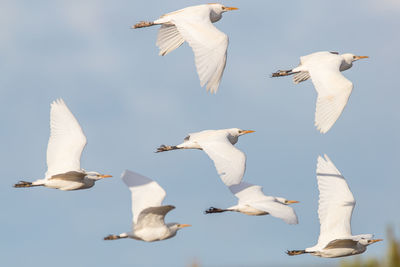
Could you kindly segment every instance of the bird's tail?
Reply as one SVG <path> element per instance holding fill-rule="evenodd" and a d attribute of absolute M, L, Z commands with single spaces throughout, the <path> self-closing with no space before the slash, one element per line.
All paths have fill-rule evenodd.
<path fill-rule="evenodd" d="M 125 233 L 118 235 L 113 235 L 111 234 L 105 237 L 104 236 L 104 240 L 115 240 L 123 238 L 127 238 L 129 236 Z"/>
<path fill-rule="evenodd" d="M 168 151 L 179 149 L 181 149 L 181 148 L 177 146 L 173 146 L 161 145 L 162 146 L 158 147 L 156 153 Z"/>
<path fill-rule="evenodd" d="M 221 209 L 213 207 L 211 207 L 204 212 L 206 214 L 217 213 L 221 213 L 227 211 L 231 211 L 227 209 Z"/>
<path fill-rule="evenodd" d="M 142 21 L 136 24 L 131 27 L 133 29 L 148 27 L 155 25 L 157 25 L 153 22 Z"/>
<path fill-rule="evenodd" d="M 14 184 L 14 187 L 17 188 L 24 188 L 29 187 L 42 186 L 42 184 L 34 184 L 31 182 L 24 181 L 20 181 L 16 184 Z"/>
<path fill-rule="evenodd" d="M 298 72 L 294 72 L 291 70 L 279 70 L 276 72 L 272 73 L 271 77 L 278 77 L 291 75 L 296 73 Z"/>
<path fill-rule="evenodd" d="M 293 250 L 289 251 L 290 250 L 286 251 L 286 255 L 287 254 L 290 256 L 298 255 L 307 253 L 309 253 L 304 250 Z"/>

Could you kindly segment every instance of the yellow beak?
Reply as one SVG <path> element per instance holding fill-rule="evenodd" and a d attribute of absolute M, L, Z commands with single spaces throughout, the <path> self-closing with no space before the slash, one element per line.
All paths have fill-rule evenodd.
<path fill-rule="evenodd" d="M 179 228 L 183 228 L 193 226 L 189 224 L 181 224 L 177 227 Z"/>
<path fill-rule="evenodd" d="M 356 56 L 356 58 L 357 60 L 365 58 L 370 58 L 367 56 Z"/>
<path fill-rule="evenodd" d="M 241 132 L 241 135 L 255 132 L 256 131 L 250 130 L 245 130 Z"/>
<path fill-rule="evenodd" d="M 108 178 L 113 176 L 111 175 L 101 175 L 98 177 L 103 178 Z"/>
<path fill-rule="evenodd" d="M 228 11 L 234 10 L 238 10 L 238 8 L 234 7 L 225 7 L 224 10 L 230 10 Z"/>
<path fill-rule="evenodd" d="M 375 240 L 371 240 L 371 244 L 374 243 L 381 241 L 383 241 L 383 239 L 373 239 Z"/>
<path fill-rule="evenodd" d="M 288 199 L 287 204 L 299 203 L 301 202 L 293 200 L 289 200 Z"/>

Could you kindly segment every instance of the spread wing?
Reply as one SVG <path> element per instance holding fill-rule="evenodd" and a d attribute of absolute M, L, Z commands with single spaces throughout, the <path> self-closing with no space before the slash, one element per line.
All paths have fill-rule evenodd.
<path fill-rule="evenodd" d="M 176 16 L 176 18 L 172 18 L 171 21 L 176 27 L 183 39 L 192 47 L 194 54 L 196 67 L 199 77 L 201 86 L 207 84 L 206 89 L 213 93 L 217 92 L 223 73 L 226 63 L 227 49 L 229 41 L 227 35 L 217 29 L 210 20 L 210 12 L 208 8 L 205 8 L 189 16 Z"/>
<path fill-rule="evenodd" d="M 80 171 L 80 158 L 83 150 L 86 144 L 86 138 L 78 122 L 65 103 L 62 99 L 58 99 L 51 104 L 50 119 L 50 136 L 47 149 L 47 163 L 48 169 L 46 173 L 46 179 L 47 179 L 54 175 L 71 171 Z"/>
<path fill-rule="evenodd" d="M 309 64 L 309 72 L 313 83 L 318 94 L 315 117 L 315 125 L 321 133 L 326 133 L 332 127 L 343 111 L 347 103 L 353 88 L 352 82 L 345 78 L 340 71 L 340 66 L 342 62 L 342 57 L 329 53 L 313 58 L 312 64 Z"/>
<path fill-rule="evenodd" d="M 214 135 L 209 138 L 200 138 L 196 141 L 205 152 L 213 161 L 217 171 L 220 177 L 224 184 L 228 186 L 234 185 L 240 183 L 243 177 L 245 171 L 246 165 L 246 157 L 244 153 L 232 145 L 229 141 L 226 132 L 221 134 Z"/>
<path fill-rule="evenodd" d="M 262 187 L 258 185 L 254 185 L 246 182 L 242 182 L 236 185 L 229 186 L 230 191 L 238 198 L 239 203 L 244 202 L 242 203 L 249 202 L 261 199 L 265 197 L 264 193 L 262 191 Z"/>
<path fill-rule="evenodd" d="M 170 211 L 174 209 L 175 209 L 175 207 L 171 205 L 165 205 L 167 206 L 150 207 L 145 209 L 140 212 L 137 223 L 135 226 L 136 230 L 137 228 L 148 227 L 158 227 L 164 225 L 165 225 L 164 219 L 166 214 Z"/>
<path fill-rule="evenodd" d="M 132 202 L 133 223 L 136 224 L 138 223 L 138 219 L 141 215 L 142 211 L 148 208 L 153 207 L 160 207 L 166 195 L 165 190 L 157 183 L 151 179 L 129 170 L 125 170 L 125 171 L 121 176 L 124 182 L 129 188 L 131 192 Z"/>
<path fill-rule="evenodd" d="M 319 207 L 318 211 L 320 223 L 320 234 L 318 242 L 318 245 L 323 247 L 331 241 L 337 239 L 341 239 L 351 237 L 351 217 L 355 204 L 355 200 L 344 178 L 334 165 L 329 158 L 325 154 L 325 159 L 320 156 L 318 157 L 317 170 L 317 178 L 320 195 L 319 196 Z"/>
<path fill-rule="evenodd" d="M 166 55 L 177 48 L 182 45 L 185 40 L 183 39 L 176 26 L 171 24 L 163 24 L 160 28 L 158 34 L 156 45 L 158 46 L 160 50 L 159 55 L 163 55 L 162 56 Z"/>

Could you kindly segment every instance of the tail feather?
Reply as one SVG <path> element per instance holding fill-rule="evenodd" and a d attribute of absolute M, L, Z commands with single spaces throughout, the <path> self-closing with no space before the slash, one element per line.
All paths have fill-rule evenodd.
<path fill-rule="evenodd" d="M 14 185 L 15 188 L 23 188 L 28 187 L 43 186 L 41 185 L 36 185 L 32 184 L 32 182 L 23 181 L 19 181 L 19 183 L 15 184 Z"/>

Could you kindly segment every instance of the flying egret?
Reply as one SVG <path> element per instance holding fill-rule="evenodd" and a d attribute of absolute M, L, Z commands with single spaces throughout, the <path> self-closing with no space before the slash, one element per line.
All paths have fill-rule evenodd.
<path fill-rule="evenodd" d="M 233 185 L 229 187 L 230 191 L 238 198 L 238 204 L 226 209 L 221 209 L 212 207 L 204 212 L 207 214 L 214 213 L 219 213 L 229 211 L 239 212 L 248 215 L 266 215 L 270 214 L 275 217 L 279 218 L 290 224 L 297 224 L 298 220 L 297 216 L 293 208 L 286 205 L 299 202 L 298 201 L 290 200 L 280 197 L 266 196 L 263 192 L 261 186 L 243 182 L 237 185 Z"/>
<path fill-rule="evenodd" d="M 164 56 L 180 46 L 186 41 L 192 47 L 195 57 L 195 62 L 200 81 L 202 87 L 207 84 L 206 89 L 213 93 L 217 92 L 223 73 L 226 64 L 226 60 L 228 43 L 228 36 L 224 33 L 218 30 L 212 23 L 219 21 L 222 17 L 223 12 L 239 9 L 235 7 L 226 7 L 221 4 L 205 4 L 185 8 L 163 15 L 158 19 L 152 22 L 139 22 L 131 28 L 141 28 L 156 25 L 161 25 L 159 30 L 156 44 L 160 50 L 159 55 Z"/>
<path fill-rule="evenodd" d="M 184 142 L 176 146 L 169 146 L 161 145 L 157 150 L 157 152 L 161 152 L 179 149 L 197 149 L 204 150 L 207 155 L 212 159 L 219 175 L 224 184 L 228 186 L 239 184 L 243 177 L 246 165 L 246 157 L 243 152 L 233 146 L 238 141 L 238 137 L 245 134 L 255 132 L 251 130 L 243 130 L 236 128 L 230 128 L 232 129 L 212 130 L 207 130 L 189 134 L 184 140 Z"/>
<path fill-rule="evenodd" d="M 365 252 L 368 245 L 383 240 L 381 239 L 373 239 L 373 234 L 365 234 L 353 236 L 351 230 L 351 217 L 355 204 L 355 200 L 344 178 L 326 154 L 325 159 L 320 156 L 318 157 L 317 174 L 318 187 L 320 192 L 319 199 L 319 207 L 318 212 L 320 223 L 320 233 L 318 243 L 313 247 L 307 248 L 303 250 L 286 251 L 288 255 L 297 255 L 307 253 L 320 257 L 331 258 L 349 256 L 359 254 Z"/>
<path fill-rule="evenodd" d="M 114 240 L 122 238 L 131 238 L 148 242 L 159 241 L 167 239 L 175 236 L 178 230 L 192 225 L 187 224 L 171 223 L 165 224 L 164 219 L 165 215 L 175 207 L 171 205 L 161 205 L 166 195 L 166 193 L 160 185 L 151 179 L 134 172 L 127 170 L 121 175 L 124 182 L 129 188 L 131 192 L 132 202 L 133 224 L 131 232 L 127 232 L 117 235 L 110 235 L 104 238 L 104 240 Z"/>
<path fill-rule="evenodd" d="M 95 181 L 103 178 L 112 177 L 111 175 L 105 175 L 92 171 L 88 172 L 80 168 L 80 160 L 81 154 L 86 144 L 86 137 L 83 132 L 81 127 L 76 119 L 62 99 L 58 99 L 51 104 L 50 119 L 50 136 L 47 149 L 47 165 L 48 169 L 44 179 L 39 179 L 33 182 L 21 181 L 13 186 L 18 188 L 40 186 L 58 189 L 65 191 L 82 189 L 86 189 L 94 186 Z"/>
<path fill-rule="evenodd" d="M 310 78 L 310 77 L 318 94 L 316 106 L 315 119 L 315 125 L 321 133 L 326 133 L 332 127 L 343 111 L 347 103 L 353 88 L 353 83 L 344 77 L 341 72 L 351 68 L 354 61 L 369 57 L 365 56 L 357 56 L 349 53 L 340 55 L 336 52 L 325 52 L 317 52 L 300 58 L 300 65 L 294 69 L 288 70 L 281 70 L 272 74 L 272 77 L 276 77 L 292 75 L 294 83 L 297 84 Z"/>

